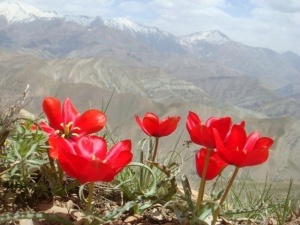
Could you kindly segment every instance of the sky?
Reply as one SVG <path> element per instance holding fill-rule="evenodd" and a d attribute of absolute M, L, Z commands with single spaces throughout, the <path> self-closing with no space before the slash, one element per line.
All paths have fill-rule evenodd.
<path fill-rule="evenodd" d="M 83 0 L 20 0 L 20 2 L 26 3 L 37 7 L 44 10 L 52 10 L 64 15 L 75 15 L 98 16 L 105 18 L 124 17 L 140 24 L 147 26 L 152 26 L 171 33 L 175 35 L 186 35 L 205 30 L 218 30 L 222 32 L 234 41 L 237 41 L 250 46 L 269 48 L 281 53 L 290 50 L 300 55 L 300 0 Z"/>

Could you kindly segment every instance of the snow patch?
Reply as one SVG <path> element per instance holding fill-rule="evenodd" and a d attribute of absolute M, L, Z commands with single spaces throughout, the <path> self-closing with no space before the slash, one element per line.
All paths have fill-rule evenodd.
<path fill-rule="evenodd" d="M 160 30 L 154 27 L 150 27 L 141 25 L 130 20 L 122 17 L 118 17 L 116 18 L 108 19 L 104 19 L 104 25 L 105 25 L 112 28 L 124 31 L 129 31 L 133 33 L 150 34 L 154 34 L 158 33 L 162 34 L 169 35 L 168 33 Z"/>
<path fill-rule="evenodd" d="M 227 36 L 219 31 L 215 30 L 210 30 L 208 31 L 203 31 L 195 33 L 194 33 L 190 35 L 181 36 L 179 40 L 179 42 L 183 45 L 188 45 L 186 46 L 197 44 L 197 42 L 201 41 L 205 41 L 213 44 L 217 44 L 219 45 L 227 43 L 231 41 Z"/>
<path fill-rule="evenodd" d="M 57 13 L 53 11 L 44 11 L 30 5 L 29 5 L 15 1 L 1 1 L 0 4 L 0 15 L 2 15 L 6 18 L 8 23 L 12 23 L 29 22 L 36 20 L 37 18 L 50 19 L 54 18 L 59 17 Z"/>
<path fill-rule="evenodd" d="M 81 26 L 90 26 L 90 25 L 94 20 L 95 22 L 95 17 L 83 16 L 84 15 L 80 16 L 77 16 L 67 15 L 63 17 L 66 21 L 69 21 L 74 22 Z"/>

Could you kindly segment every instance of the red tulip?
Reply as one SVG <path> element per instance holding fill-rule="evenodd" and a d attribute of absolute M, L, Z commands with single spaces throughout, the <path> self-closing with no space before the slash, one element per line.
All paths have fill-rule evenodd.
<path fill-rule="evenodd" d="M 110 151 L 107 152 L 107 145 L 105 139 L 95 136 L 90 136 L 87 135 L 79 137 L 75 142 L 70 142 L 65 139 L 60 137 L 56 137 L 51 140 L 54 146 L 59 149 L 58 154 L 58 161 L 62 169 L 70 176 L 78 179 L 81 183 L 101 181 L 106 182 L 112 181 L 117 174 L 131 161 L 133 156 L 131 152 L 131 140 L 126 140 L 122 141 L 113 146 Z"/>
<path fill-rule="evenodd" d="M 217 152 L 212 150 L 210 154 L 209 159 L 206 176 L 205 177 L 206 180 L 211 180 L 218 176 L 227 165 L 227 163 L 226 163 L 222 160 Z M 195 157 L 196 161 L 196 169 L 198 174 L 202 179 L 202 173 L 204 168 L 205 158 L 207 153 L 207 149 L 206 148 L 202 148 L 196 153 Z"/>
<path fill-rule="evenodd" d="M 239 125 L 235 124 L 232 128 L 227 138 L 223 141 L 220 136 L 216 128 L 214 131 L 216 140 L 217 150 L 220 156 L 223 160 L 229 164 L 234 165 L 238 167 L 252 166 L 264 163 L 268 159 L 269 153 L 269 149 L 273 143 L 272 139 L 268 137 L 261 137 L 258 132 L 252 132 L 247 138 L 246 132 L 244 128 L 244 124 Z"/>
<path fill-rule="evenodd" d="M 213 130 L 214 129 L 218 130 L 221 139 L 224 140 L 231 126 L 232 122 L 230 117 L 226 117 L 220 118 L 212 117 L 207 120 L 205 124 L 202 123 L 200 117 L 199 119 L 198 115 L 193 112 L 189 112 L 186 123 L 186 127 L 189 133 L 192 142 L 206 147 L 207 148 L 215 148 L 215 141 L 214 137 Z"/>
<path fill-rule="evenodd" d="M 147 112 L 149 113 L 146 113 L 142 121 L 138 116 L 135 116 L 136 120 L 136 121 L 141 128 L 146 134 L 150 136 L 157 137 L 167 136 L 174 132 L 177 127 L 180 117 L 178 116 L 168 117 L 160 121 L 158 117 L 153 113 Z"/>
<path fill-rule="evenodd" d="M 46 97 L 43 101 L 43 110 L 47 117 L 49 122 L 49 125 L 42 123 L 40 125 L 42 129 L 46 132 L 50 134 L 57 134 L 63 137 L 67 138 L 71 138 L 75 136 L 94 133 L 100 131 L 104 126 L 106 122 L 106 117 L 104 113 L 98 110 L 94 109 L 88 110 L 82 114 L 79 113 L 73 105 L 69 98 L 66 98 L 61 108 L 60 102 L 57 98 L 51 97 Z"/>

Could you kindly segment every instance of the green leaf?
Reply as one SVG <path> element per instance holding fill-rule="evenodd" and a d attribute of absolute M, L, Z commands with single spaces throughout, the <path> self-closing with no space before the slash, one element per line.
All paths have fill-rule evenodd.
<path fill-rule="evenodd" d="M 34 165 L 42 165 L 47 163 L 49 161 L 45 160 L 31 159 L 27 160 L 26 161 L 26 162 Z"/>
<path fill-rule="evenodd" d="M 157 182 L 155 174 L 152 169 L 148 166 L 142 163 L 136 162 L 132 162 L 126 167 L 131 167 L 135 166 L 140 167 L 143 169 L 145 169 L 150 173 L 153 178 L 153 181 L 150 187 L 149 191 L 147 191 L 143 190 L 139 181 L 141 180 L 139 178 L 135 179 L 137 180 L 135 184 L 136 184 L 138 191 L 139 189 L 140 195 L 146 196 L 145 197 L 149 196 L 153 196 L 155 194 L 156 190 Z M 122 186 L 125 185 L 125 186 L 132 181 L 136 181 L 133 179 L 135 178 L 131 176 L 129 179 L 122 182 L 118 184 L 115 188 L 120 188 L 122 191 Z"/>
<path fill-rule="evenodd" d="M 13 143 L 13 148 L 15 156 L 17 156 L 17 158 L 21 160 L 22 158 L 19 152 L 20 146 L 19 144 L 15 143 Z"/>
<path fill-rule="evenodd" d="M 32 145 L 30 149 L 26 154 L 26 155 L 23 157 L 27 159 L 36 149 L 37 145 L 37 143 L 36 143 Z"/>

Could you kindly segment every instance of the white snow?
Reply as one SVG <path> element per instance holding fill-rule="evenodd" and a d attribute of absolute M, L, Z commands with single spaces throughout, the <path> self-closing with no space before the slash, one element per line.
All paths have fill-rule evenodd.
<path fill-rule="evenodd" d="M 215 44 L 223 44 L 229 42 L 230 40 L 227 36 L 219 31 L 215 30 L 209 30 L 207 31 L 203 31 L 195 33 L 190 35 L 182 36 L 180 38 L 180 43 L 183 45 L 191 45 L 195 44 L 199 41 L 204 41 Z"/>
<path fill-rule="evenodd" d="M 6 0 L 8 1 L 1 1 L 0 4 L 0 15 L 2 15 L 6 18 L 8 23 L 24 22 L 28 22 L 33 21 L 37 18 L 41 18 L 50 19 L 56 17 L 58 17 L 57 13 L 52 11 L 44 11 L 30 5 L 29 5 L 15 1 L 10 1 Z"/>
<path fill-rule="evenodd" d="M 55 12 L 51 11 L 47 11 L 41 10 L 33 6 L 16 1 L 12 0 L 4 0 L 0 2 L 0 15 L 4 16 L 9 24 L 16 23 L 30 22 L 35 20 L 39 18 L 46 19 L 58 18 L 62 18 L 66 21 L 71 21 L 76 23 L 82 26 L 88 26 L 98 18 L 96 17 L 92 17 L 81 15 L 83 16 L 74 16 L 70 15 L 60 16 Z M 168 35 L 168 33 L 153 27 L 144 26 L 134 22 L 128 19 L 120 17 L 109 19 L 103 19 L 103 25 L 116 29 L 124 31 L 128 31 L 135 35 L 137 33 L 145 35 L 157 34 L 161 35 L 163 34 Z"/>
<path fill-rule="evenodd" d="M 12 0 L 5 0 L 0 2 L 0 15 L 4 16 L 9 24 L 15 23 L 30 22 L 35 20 L 38 18 L 48 19 L 57 18 L 62 18 L 66 21 L 71 21 L 76 23 L 82 26 L 88 26 L 98 18 L 96 17 L 92 17 L 81 15 L 83 16 L 74 16 L 70 15 L 60 16 L 55 12 L 51 11 L 47 11 L 41 10 L 33 6 L 16 1 Z M 149 27 L 138 24 L 126 18 L 119 17 L 117 18 L 107 19 L 103 19 L 104 25 L 112 28 L 124 31 L 128 31 L 135 35 L 137 32 L 144 35 L 155 34 L 159 33 L 160 35 L 169 33 L 161 31 L 158 29 L 153 27 Z"/>
<path fill-rule="evenodd" d="M 90 26 L 92 22 L 96 21 L 101 17 L 77 16 L 61 16 L 53 11 L 49 11 L 41 10 L 33 6 L 22 3 L 17 1 L 11 0 L 4 0 L 0 2 L 0 15 L 4 16 L 9 24 L 15 23 L 30 22 L 40 18 L 44 19 L 61 18 L 67 21 L 71 21 L 76 23 L 82 26 Z M 115 29 L 130 32 L 135 36 L 135 35 L 139 34 L 147 36 L 155 36 L 156 38 L 160 38 L 164 36 L 170 36 L 171 34 L 167 32 L 158 29 L 154 27 L 144 26 L 140 24 L 134 22 L 126 18 L 118 17 L 117 18 L 107 19 L 101 19 L 101 23 L 105 26 Z M 203 31 L 189 35 L 178 37 L 179 44 L 188 46 L 196 44 L 199 41 L 205 41 L 214 44 L 223 44 L 230 41 L 228 37 L 222 33 L 216 30 L 212 30 L 208 31 Z"/>
<path fill-rule="evenodd" d="M 95 19 L 95 17 L 83 16 L 84 15 L 80 16 L 74 16 L 68 15 L 64 16 L 64 18 L 66 21 L 71 21 L 76 23 L 82 26 L 89 26 Z"/>
<path fill-rule="evenodd" d="M 121 17 L 117 17 L 117 18 L 108 19 L 104 19 L 104 25 L 105 25 L 112 28 L 122 30 L 128 30 L 132 32 L 133 33 L 151 34 L 162 33 L 168 35 L 168 33 L 160 30 L 154 27 L 150 27 L 141 25 L 130 20 L 126 18 Z"/>

